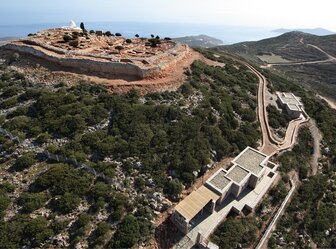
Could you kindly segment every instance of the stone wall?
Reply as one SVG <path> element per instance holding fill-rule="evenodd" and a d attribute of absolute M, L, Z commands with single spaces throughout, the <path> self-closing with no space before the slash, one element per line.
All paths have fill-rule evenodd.
<path fill-rule="evenodd" d="M 44 45 L 38 44 L 11 43 L 4 46 L 6 47 L 4 48 L 37 57 L 64 67 L 72 68 L 82 73 L 87 73 L 100 75 L 103 74 L 115 77 L 121 77 L 126 76 L 138 79 L 143 79 L 147 77 L 152 77 L 164 70 L 176 65 L 180 61 L 186 57 L 190 51 L 187 45 L 179 44 L 175 45 L 176 55 L 174 56 L 172 50 L 167 51 L 167 55 L 175 57 L 168 60 L 165 58 L 162 62 L 147 68 L 143 68 L 131 62 L 124 62 L 109 60 L 106 58 L 96 57 L 92 56 L 92 58 L 81 58 L 75 55 L 60 54 L 60 51 L 55 51 Z"/>
<path fill-rule="evenodd" d="M 118 62 L 107 61 L 97 60 L 87 58 L 83 58 L 73 57 L 75 58 L 67 57 L 59 57 L 53 56 L 41 50 L 31 46 L 27 45 L 19 45 L 11 43 L 6 45 L 5 44 L 5 48 L 11 50 L 16 51 L 20 53 L 27 54 L 40 58 L 59 65 L 65 67 L 73 68 L 81 72 L 96 73 L 100 74 L 103 73 L 113 76 L 129 76 L 141 79 L 145 78 L 147 74 L 148 75 L 159 69 L 158 67 L 153 68 L 149 69 L 142 69 L 134 64 Z"/>

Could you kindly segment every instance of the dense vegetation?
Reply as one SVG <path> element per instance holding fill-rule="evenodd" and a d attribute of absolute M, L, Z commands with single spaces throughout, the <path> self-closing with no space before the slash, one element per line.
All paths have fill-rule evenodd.
<path fill-rule="evenodd" d="M 277 226 L 276 236 L 273 237 L 269 244 L 273 248 L 276 242 L 279 244 L 281 240 L 284 244 L 302 248 L 305 247 L 304 238 L 305 238 L 304 233 L 307 233 L 320 248 L 335 248 L 336 244 L 335 236 L 332 236 L 333 232 L 325 233 L 335 225 L 336 219 L 336 210 L 334 206 L 335 200 L 335 194 L 333 184 L 327 181 L 327 176 L 317 175 L 310 178 L 300 186 L 298 192 L 293 199 L 285 214 Z M 297 235 L 302 235 L 302 238 L 298 239 Z"/>
<path fill-rule="evenodd" d="M 301 179 L 305 179 L 308 175 L 311 166 L 309 165 L 313 151 L 312 138 L 308 127 L 304 127 L 299 130 L 298 138 L 298 142 L 291 151 L 281 154 L 277 159 L 280 165 L 280 170 L 286 173 L 294 169 L 298 172 Z"/>
<path fill-rule="evenodd" d="M 25 184 L 17 199 L 4 191 L 0 192 L 0 209 L 4 212 L 11 202 L 16 202 L 19 208 L 18 214 L 6 221 L 1 220 L 1 248 L 17 248 L 25 246 L 36 247 L 45 242 L 47 246 L 54 241 L 47 240 L 65 230 L 69 235 L 68 243 L 72 247 L 86 238 L 90 247 L 105 245 L 113 248 L 130 247 L 139 242 L 145 241 L 151 233 L 154 204 L 148 201 L 157 198 L 157 193 L 163 192 L 170 197 L 177 197 L 183 188 L 182 184 L 190 184 L 198 174 L 202 174 L 205 165 L 221 160 L 225 156 L 236 154 L 247 146 L 256 146 L 260 136 L 255 113 L 257 80 L 244 66 L 222 57 L 226 64 L 225 68 L 212 67 L 198 61 L 193 64 L 188 74 L 188 79 L 176 92 L 152 93 L 142 97 L 134 90 L 123 96 L 109 93 L 104 87 L 86 84 L 70 87 L 60 84 L 49 87 L 28 82 L 21 74 L 5 69 L 0 80 L 1 108 L 5 112 L 0 117 L 0 125 L 29 145 L 23 150 L 7 138 L 0 136 L 1 142 L 0 146 L 3 157 L 0 168 L 6 175 L 26 175 Z M 114 179 L 117 183 L 112 186 L 85 171 L 66 164 L 47 161 L 37 152 L 42 148 L 52 153 L 75 159 Z M 105 219 L 94 227 L 93 231 L 89 232 L 97 214 L 108 215 Z M 37 213 L 43 210 L 50 214 L 45 218 L 40 217 Z M 38 219 L 29 218 L 28 214 L 34 214 Z M 68 217 L 75 217 L 70 226 Z"/>
<path fill-rule="evenodd" d="M 291 118 L 286 112 L 282 112 L 278 110 L 275 106 L 271 105 L 268 105 L 267 108 L 267 112 L 269 123 L 270 126 L 275 129 L 283 128 L 286 129 Z"/>
<path fill-rule="evenodd" d="M 212 239 L 216 244 L 220 246 L 221 249 L 226 249 L 237 248 L 238 244 L 243 248 L 247 248 L 255 241 L 258 229 L 258 227 L 255 219 L 251 218 L 229 218 L 219 226 L 216 230 L 212 237 Z"/>
<path fill-rule="evenodd" d="M 335 213 L 335 200 L 336 193 L 335 189 L 336 166 L 335 168 L 336 156 L 336 111 L 332 109 L 324 102 L 315 97 L 313 93 L 305 90 L 297 84 L 268 71 L 264 71 L 271 83 L 271 90 L 284 91 L 291 91 L 301 97 L 308 115 L 316 120 L 318 126 L 323 135 L 322 151 L 325 150 L 329 153 L 325 153 L 321 161 L 323 168 L 317 175 L 309 177 L 303 182 L 281 221 L 269 243 L 270 248 L 274 248 L 278 245 L 289 245 L 302 248 L 309 247 L 309 240 L 312 239 L 317 246 L 323 248 L 334 248 L 336 245 L 334 228 L 336 224 Z M 300 178 L 307 178 L 309 162 L 312 151 L 312 147 L 311 138 L 307 129 L 302 129 L 299 135 L 300 144 L 296 145 L 292 152 L 286 153 L 279 157 L 283 171 L 287 172 L 292 169 L 298 170 Z"/>

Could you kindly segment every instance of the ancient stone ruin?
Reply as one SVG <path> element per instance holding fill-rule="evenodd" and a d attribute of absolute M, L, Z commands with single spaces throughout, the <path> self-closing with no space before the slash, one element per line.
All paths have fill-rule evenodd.
<path fill-rule="evenodd" d="M 151 38 L 153 39 L 142 38 L 126 39 L 118 35 L 115 36 L 109 32 L 95 31 L 97 32 L 82 30 L 71 23 L 72 24 L 66 27 L 45 30 L 5 45 L 5 49 L 15 51 L 21 54 L 30 56 L 34 58 L 42 59 L 55 67 L 60 67 L 61 70 L 107 78 L 112 79 L 123 79 L 129 81 L 160 77 L 163 71 L 176 64 L 190 54 L 188 45 L 177 43 L 169 39 Z"/>

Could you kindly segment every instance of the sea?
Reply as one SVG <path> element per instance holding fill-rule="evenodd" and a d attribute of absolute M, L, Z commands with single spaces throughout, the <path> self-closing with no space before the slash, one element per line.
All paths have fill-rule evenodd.
<path fill-rule="evenodd" d="M 254 27 L 234 26 L 214 24 L 201 24 L 179 23 L 159 23 L 137 22 L 87 22 L 84 27 L 88 30 L 97 30 L 110 31 L 113 33 L 120 33 L 125 37 L 129 38 L 134 37 L 135 34 L 139 34 L 142 37 L 150 37 L 151 34 L 158 35 L 161 37 L 171 37 L 171 38 L 202 34 L 214 37 L 223 41 L 223 43 L 227 45 L 245 41 L 254 41 L 279 35 L 279 34 L 271 31 L 275 28 L 267 27 Z M 43 24 L 32 24 L 10 25 L 0 25 L 0 38 L 7 37 L 24 37 L 31 33 L 35 33 L 38 31 L 50 28 L 62 27 L 67 25 L 67 23 L 47 23 Z"/>

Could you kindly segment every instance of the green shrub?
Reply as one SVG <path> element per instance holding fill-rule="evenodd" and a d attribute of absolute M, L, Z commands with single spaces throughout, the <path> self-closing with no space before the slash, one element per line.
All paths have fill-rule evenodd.
<path fill-rule="evenodd" d="M 66 214 L 71 212 L 76 208 L 77 208 L 81 200 L 77 195 L 70 193 L 66 193 L 63 195 L 54 197 L 51 202 L 51 206 L 54 210 L 63 214 Z"/>
<path fill-rule="evenodd" d="M 69 42 L 69 45 L 73 47 L 78 47 L 79 45 L 79 40 L 75 39 L 77 40 L 73 40 Z"/>
<path fill-rule="evenodd" d="M 68 165 L 62 164 L 56 164 L 46 172 L 38 177 L 35 181 L 34 186 L 35 191 L 43 191 L 49 189 L 52 195 L 62 195 L 66 193 L 71 193 L 82 196 L 88 192 L 92 181 L 92 176 L 74 169 Z"/>
<path fill-rule="evenodd" d="M 132 215 L 127 215 L 123 221 L 121 223 L 113 237 L 110 243 L 109 248 L 130 248 L 134 246 L 136 244 L 140 237 L 140 230 L 138 222 L 136 218 Z"/>
<path fill-rule="evenodd" d="M 23 206 L 22 207 L 22 210 L 27 213 L 30 213 L 35 210 L 40 208 L 45 204 L 48 199 L 48 198 L 47 194 L 43 193 L 31 193 L 25 192 L 23 193 L 22 193 L 18 201 L 19 205 Z"/>
<path fill-rule="evenodd" d="M 17 171 L 21 171 L 27 168 L 28 168 L 36 163 L 37 161 L 34 153 L 28 152 L 17 159 L 14 165 L 14 169 Z"/>
<path fill-rule="evenodd" d="M 65 34 L 63 37 L 63 40 L 66 42 L 68 42 L 73 38 L 69 35 Z"/>

